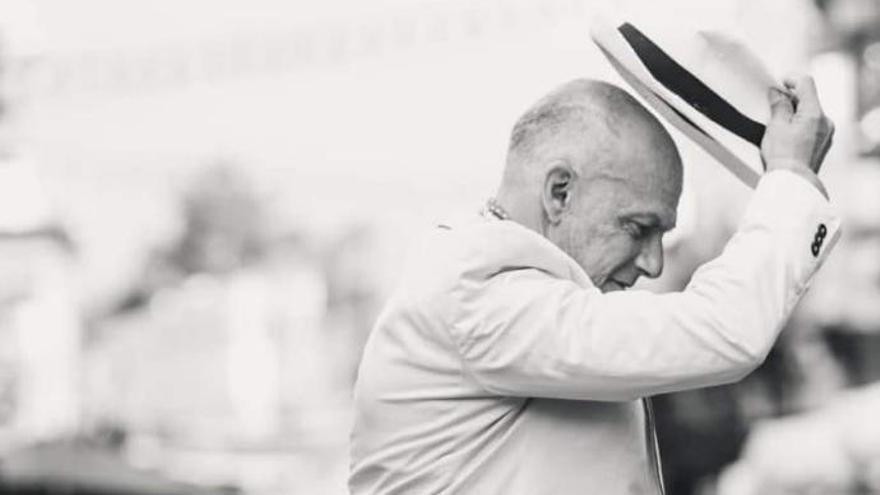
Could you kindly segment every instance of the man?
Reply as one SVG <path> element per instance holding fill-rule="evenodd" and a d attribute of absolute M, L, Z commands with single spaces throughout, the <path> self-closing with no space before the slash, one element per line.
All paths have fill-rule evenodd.
<path fill-rule="evenodd" d="M 662 491 L 649 401 L 644 396 L 738 380 L 760 364 L 836 235 L 838 222 L 815 175 L 828 147 L 832 128 L 821 112 L 811 78 L 787 81 L 788 90 L 771 94 L 773 117 L 761 146 L 767 169 L 740 227 L 721 256 L 699 269 L 684 292 L 660 295 L 639 291 L 626 291 L 640 276 L 657 277 L 663 269 L 662 237 L 675 223 L 683 170 L 675 145 L 660 123 L 627 93 L 609 84 L 585 79 L 568 83 L 541 100 L 515 124 L 500 190 L 481 217 L 439 226 L 429 234 L 378 321 L 366 347 L 357 385 L 350 485 L 353 494 L 656 494 Z"/>

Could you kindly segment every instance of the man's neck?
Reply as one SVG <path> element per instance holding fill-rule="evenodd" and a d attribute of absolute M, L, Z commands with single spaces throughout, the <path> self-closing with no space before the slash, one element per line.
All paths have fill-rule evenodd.
<path fill-rule="evenodd" d="M 498 205 L 507 213 L 509 220 L 514 221 L 544 236 L 544 221 L 542 210 L 538 201 L 522 197 L 524 195 L 511 194 L 500 190 L 495 199 Z"/>

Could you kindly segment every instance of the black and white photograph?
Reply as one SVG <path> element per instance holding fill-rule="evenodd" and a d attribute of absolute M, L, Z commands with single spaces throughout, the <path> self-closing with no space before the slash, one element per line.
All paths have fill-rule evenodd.
<path fill-rule="evenodd" d="M 0 495 L 880 495 L 880 0 L 0 0 Z"/>

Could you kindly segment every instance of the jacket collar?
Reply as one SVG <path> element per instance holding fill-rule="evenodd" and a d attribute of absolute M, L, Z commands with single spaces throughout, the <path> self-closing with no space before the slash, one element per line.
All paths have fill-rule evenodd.
<path fill-rule="evenodd" d="M 576 261 L 554 244 L 538 233 L 512 220 L 499 220 L 494 217 L 481 216 L 475 222 L 466 222 L 461 231 L 475 244 L 472 254 L 478 258 L 478 263 L 490 276 L 501 272 L 515 269 L 532 268 L 546 272 L 556 277 L 571 280 L 583 288 L 592 288 L 596 286 Z"/>

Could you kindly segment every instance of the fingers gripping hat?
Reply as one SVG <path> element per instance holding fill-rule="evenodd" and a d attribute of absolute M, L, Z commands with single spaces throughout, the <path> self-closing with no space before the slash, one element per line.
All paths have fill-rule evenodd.
<path fill-rule="evenodd" d="M 715 31 L 662 27 L 631 21 L 602 19 L 593 24 L 591 37 L 624 80 L 659 114 L 700 146 L 749 187 L 755 187 L 764 169 L 760 154 L 760 146 L 770 114 L 768 90 L 779 86 L 759 59 L 743 44 L 731 36 Z"/>

